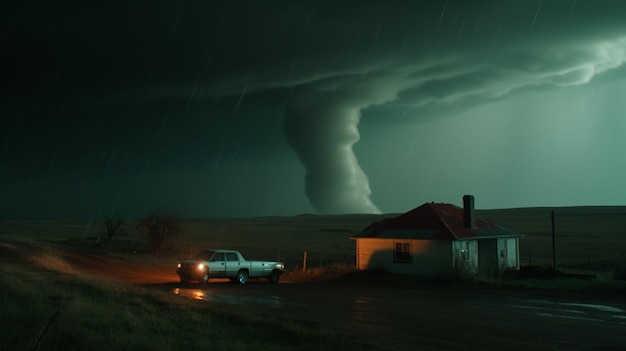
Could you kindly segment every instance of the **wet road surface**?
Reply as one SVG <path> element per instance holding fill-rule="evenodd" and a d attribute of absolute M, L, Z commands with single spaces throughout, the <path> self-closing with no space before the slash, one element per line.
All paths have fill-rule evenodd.
<path fill-rule="evenodd" d="M 274 285 L 259 281 L 240 286 L 225 282 L 212 282 L 205 286 L 179 285 L 171 291 L 178 295 L 214 303 L 225 303 L 253 313 L 259 313 L 288 321 L 312 326 L 336 329 L 355 335 L 388 349 L 412 345 L 422 349 L 455 349 L 476 350 L 504 346 L 509 350 L 567 350 L 598 349 L 611 350 L 626 349 L 626 304 L 618 298 L 609 302 L 567 297 L 539 297 L 527 292 L 522 293 L 506 291 L 480 291 L 428 286 L 392 287 L 342 283 L 299 283 Z"/>

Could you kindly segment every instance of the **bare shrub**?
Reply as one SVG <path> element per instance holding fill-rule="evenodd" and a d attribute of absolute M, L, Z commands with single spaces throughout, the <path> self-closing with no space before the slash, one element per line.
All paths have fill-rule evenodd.
<path fill-rule="evenodd" d="M 125 229 L 123 220 L 119 217 L 107 216 L 104 221 L 105 231 L 103 235 L 106 240 L 111 240 L 115 237 L 121 236 L 127 234 Z"/>
<path fill-rule="evenodd" d="M 150 245 L 152 251 L 156 253 L 160 253 L 164 243 L 171 237 L 179 235 L 182 233 L 183 225 L 183 219 L 181 216 L 174 214 L 158 212 L 153 212 L 141 220 L 140 221 L 137 226 L 139 231 L 146 235 L 147 235 Z"/>

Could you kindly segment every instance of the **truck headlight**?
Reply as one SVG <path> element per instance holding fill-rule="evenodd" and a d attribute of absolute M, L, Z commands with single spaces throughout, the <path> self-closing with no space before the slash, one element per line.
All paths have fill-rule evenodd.
<path fill-rule="evenodd" d="M 182 265 L 180 264 L 182 263 L 178 263 L 177 266 L 177 268 L 181 268 Z"/>
<path fill-rule="evenodd" d="M 205 269 L 205 265 L 203 263 L 199 263 L 197 266 L 198 271 L 199 270 L 203 270 Z"/>

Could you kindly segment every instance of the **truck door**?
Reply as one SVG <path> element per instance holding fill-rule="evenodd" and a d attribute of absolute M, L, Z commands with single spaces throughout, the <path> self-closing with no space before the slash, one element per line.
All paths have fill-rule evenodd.
<path fill-rule="evenodd" d="M 225 256 L 223 252 L 216 252 L 213 256 L 209 262 L 209 266 L 210 272 L 211 277 L 225 277 L 226 271 Z"/>
<path fill-rule="evenodd" d="M 227 252 L 226 255 L 226 276 L 231 277 L 235 277 L 237 273 L 241 267 L 241 263 L 238 258 L 237 254 L 233 252 Z"/>

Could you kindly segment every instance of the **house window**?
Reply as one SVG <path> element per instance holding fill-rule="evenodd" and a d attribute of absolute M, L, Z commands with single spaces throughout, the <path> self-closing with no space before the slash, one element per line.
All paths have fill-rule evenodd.
<path fill-rule="evenodd" d="M 394 246 L 394 263 L 411 263 L 412 261 L 411 250 L 411 244 L 408 242 L 396 242 Z"/>

